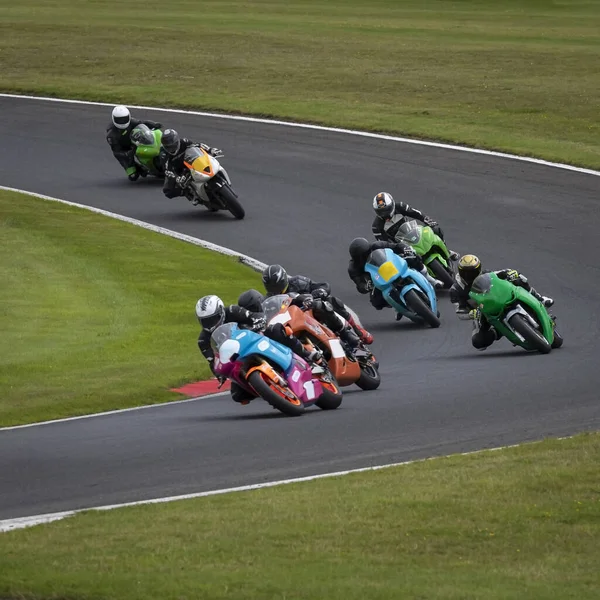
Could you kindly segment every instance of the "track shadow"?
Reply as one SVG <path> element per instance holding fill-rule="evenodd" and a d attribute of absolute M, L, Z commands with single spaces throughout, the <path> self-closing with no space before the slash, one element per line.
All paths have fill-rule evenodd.
<path fill-rule="evenodd" d="M 144 179 L 139 179 L 135 182 L 131 182 L 127 179 L 122 179 L 118 178 L 114 179 L 104 179 L 93 182 L 93 187 L 115 189 L 129 189 L 134 190 L 136 187 L 144 189 L 151 188 L 161 188 L 163 184 L 163 180 L 161 179 L 148 177 Z"/>
<path fill-rule="evenodd" d="M 483 351 L 479 351 L 475 349 L 471 352 L 462 354 L 458 354 L 439 357 L 434 357 L 435 361 L 444 360 L 459 360 L 463 361 L 466 359 L 498 358 L 526 357 L 541 356 L 540 352 L 527 352 L 521 348 L 503 350 L 491 351 L 487 350 Z"/>
<path fill-rule="evenodd" d="M 278 419 L 296 419 L 299 417 L 289 417 L 274 409 L 272 412 L 254 413 L 242 414 L 244 413 L 225 415 L 216 415 L 192 418 L 186 418 L 186 421 L 209 422 L 249 421 L 275 420 Z M 316 407 L 309 407 L 300 418 L 305 418 L 313 414 L 318 414 L 327 411 L 322 411 Z"/>

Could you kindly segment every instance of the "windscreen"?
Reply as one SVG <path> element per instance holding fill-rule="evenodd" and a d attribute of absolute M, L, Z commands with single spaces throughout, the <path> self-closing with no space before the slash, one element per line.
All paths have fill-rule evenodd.
<path fill-rule="evenodd" d="M 490 274 L 482 274 L 475 278 L 471 287 L 471 291 L 475 293 L 482 294 L 488 293 L 491 289 L 492 285 L 492 279 Z"/>
<path fill-rule="evenodd" d="M 400 237 L 399 238 L 411 244 L 417 244 L 421 237 L 422 228 L 417 222 L 413 220 L 414 221 L 408 221 L 402 224 L 397 233 L 396 238 Z"/>
<path fill-rule="evenodd" d="M 237 327 L 235 323 L 227 323 L 217 327 L 211 336 L 211 346 L 214 352 L 218 352 L 219 347 L 227 340 L 232 338 L 234 332 Z"/>
<path fill-rule="evenodd" d="M 135 143 L 139 145 L 153 145 L 155 140 L 152 132 L 149 127 L 144 124 L 140 124 L 131 132 L 131 140 Z"/>
<path fill-rule="evenodd" d="M 368 260 L 368 263 L 378 267 L 384 264 L 388 259 L 385 250 L 379 249 L 372 252 Z"/>
<path fill-rule="evenodd" d="M 191 164 L 199 157 L 204 155 L 203 151 L 198 147 L 192 146 L 185 150 L 184 157 L 185 161 Z"/>
<path fill-rule="evenodd" d="M 263 310 L 265 314 L 267 321 L 269 321 L 275 316 L 287 308 L 291 302 L 291 298 L 287 295 L 276 295 L 266 299 L 263 303 Z"/>

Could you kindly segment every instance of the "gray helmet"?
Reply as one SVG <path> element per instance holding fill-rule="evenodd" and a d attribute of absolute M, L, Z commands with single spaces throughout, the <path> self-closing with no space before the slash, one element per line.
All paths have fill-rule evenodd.
<path fill-rule="evenodd" d="M 172 155 L 176 154 L 179 149 L 180 145 L 180 137 L 177 131 L 173 129 L 167 129 L 163 132 L 161 143 L 163 147 L 168 154 Z"/>

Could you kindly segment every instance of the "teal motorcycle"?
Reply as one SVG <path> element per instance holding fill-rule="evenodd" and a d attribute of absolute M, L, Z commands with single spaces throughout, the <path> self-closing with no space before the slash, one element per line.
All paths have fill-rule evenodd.
<path fill-rule="evenodd" d="M 145 124 L 141 123 L 132 130 L 131 135 L 131 141 L 136 146 L 135 157 L 135 166 L 126 170 L 128 176 L 137 170 L 141 172 L 144 176 L 148 174 L 158 178 L 163 178 L 165 174 L 160 154 L 162 135 L 162 131 L 159 129 L 152 130 Z"/>
<path fill-rule="evenodd" d="M 413 220 L 403 223 L 396 234 L 396 238 L 413 247 L 415 253 L 421 257 L 431 276 L 439 280 L 443 283 L 445 289 L 449 289 L 454 284 L 454 273 L 450 257 L 450 253 L 443 239 L 436 234 L 431 227 L 422 225 L 418 221 Z"/>
<path fill-rule="evenodd" d="M 563 339 L 555 330 L 555 322 L 542 303 L 526 290 L 498 277 L 494 272 L 479 275 L 473 282 L 469 295 L 472 301 L 476 303 L 477 309 L 497 331 L 506 337 L 513 345 L 521 347 L 528 351 L 537 351 L 544 354 L 551 352 L 552 348 L 559 348 L 563 343 Z"/>

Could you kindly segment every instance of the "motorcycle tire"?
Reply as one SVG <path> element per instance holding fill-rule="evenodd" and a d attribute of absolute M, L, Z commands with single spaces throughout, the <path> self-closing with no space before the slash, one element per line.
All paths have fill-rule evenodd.
<path fill-rule="evenodd" d="M 562 336 L 555 330 L 554 333 L 554 337 L 553 341 L 551 345 L 552 348 L 555 349 L 562 347 L 564 340 Z"/>
<path fill-rule="evenodd" d="M 301 416 L 305 411 L 305 407 L 302 401 L 295 396 L 293 400 L 288 394 L 293 395 L 289 389 L 286 392 L 276 384 L 261 371 L 254 371 L 248 378 L 248 383 L 256 392 L 261 397 L 273 407 L 288 416 Z"/>
<path fill-rule="evenodd" d="M 438 328 L 441 324 L 440 319 L 435 315 L 431 309 L 413 288 L 406 293 L 405 298 L 406 305 L 426 322 L 431 328 Z"/>
<path fill-rule="evenodd" d="M 377 389 L 380 386 L 381 380 L 380 374 L 377 367 L 370 362 L 366 365 L 360 365 L 360 376 L 356 383 L 357 386 L 363 390 L 368 391 Z"/>
<path fill-rule="evenodd" d="M 245 217 L 245 210 L 239 201 L 236 195 L 230 187 L 225 183 L 220 189 L 219 193 L 225 205 L 229 211 L 235 218 L 240 220 Z"/>
<path fill-rule="evenodd" d="M 431 271 L 436 279 L 440 280 L 444 285 L 444 289 L 448 289 L 453 286 L 454 281 L 453 277 L 439 260 L 440 259 L 435 258 L 429 263 L 428 267 Z"/>
<path fill-rule="evenodd" d="M 552 348 L 550 343 L 545 338 L 539 330 L 533 328 L 527 320 L 520 314 L 516 314 L 512 316 L 508 322 L 511 327 L 524 338 L 527 343 L 534 349 L 544 354 L 550 353 Z"/>
<path fill-rule="evenodd" d="M 320 379 L 324 391 L 317 401 L 315 402 L 316 406 L 323 410 L 335 410 L 342 404 L 342 393 L 336 380 L 330 375 L 327 381 Z"/>

